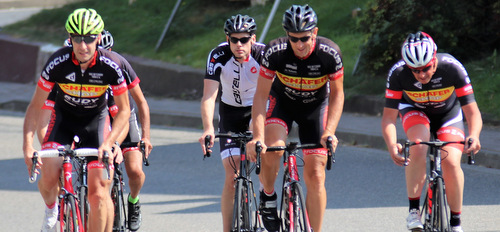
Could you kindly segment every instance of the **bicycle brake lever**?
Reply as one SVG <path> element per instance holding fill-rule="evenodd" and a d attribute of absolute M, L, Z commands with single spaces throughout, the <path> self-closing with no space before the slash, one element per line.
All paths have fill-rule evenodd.
<path fill-rule="evenodd" d="M 110 180 L 110 176 L 109 161 L 109 154 L 105 151 L 103 155 L 102 161 L 103 161 L 107 174 L 107 179 Z"/>
<path fill-rule="evenodd" d="M 210 143 L 211 139 L 211 135 L 207 135 L 205 138 L 205 151 L 206 151 L 204 156 L 203 159 L 205 159 L 207 157 L 211 157 L 211 153 L 208 148 L 208 146 Z"/>
<path fill-rule="evenodd" d="M 327 164 L 327 170 L 330 170 L 331 168 L 333 163 L 335 163 L 335 152 L 333 150 L 333 144 L 332 146 L 333 137 L 329 136 L 328 135 L 327 142 L 328 157 Z"/>
<path fill-rule="evenodd" d="M 29 182 L 32 183 L 36 182 L 37 177 L 37 173 L 35 172 L 36 170 L 36 166 L 38 162 L 38 153 L 36 152 L 35 151 L 32 158 L 32 162 L 33 164 L 31 170 L 31 174 L 29 178 Z"/>
<path fill-rule="evenodd" d="M 142 139 L 139 144 L 141 153 L 142 153 L 143 159 L 143 163 L 145 166 L 149 166 L 149 161 L 147 157 L 146 156 L 145 151 L 146 153 L 145 148 L 145 143 Z"/>
<path fill-rule="evenodd" d="M 258 175 L 260 174 L 261 164 L 261 159 L 260 155 L 262 151 L 262 145 L 260 141 L 257 141 L 256 146 L 256 152 L 257 156 L 256 159 L 257 157 L 256 164 L 256 174 Z"/>
<path fill-rule="evenodd" d="M 403 148 L 404 157 L 405 161 L 403 165 L 403 166 L 407 166 L 409 165 L 408 161 L 409 151 L 410 145 L 410 141 L 408 140 L 406 140 Z"/>
<path fill-rule="evenodd" d="M 470 165 L 474 165 L 475 163 L 475 156 L 474 151 L 471 151 L 468 155 L 468 162 L 466 162 Z M 467 141 L 469 148 L 472 143 L 473 143 L 473 139 L 471 138 L 469 138 L 468 143 Z"/>

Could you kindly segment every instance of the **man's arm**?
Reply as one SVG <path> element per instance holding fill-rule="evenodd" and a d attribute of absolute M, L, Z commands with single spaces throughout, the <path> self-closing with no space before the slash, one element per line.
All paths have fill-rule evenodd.
<path fill-rule="evenodd" d="M 118 111 L 113 120 L 111 132 L 100 147 L 99 150 L 99 160 L 101 160 L 103 152 L 106 151 L 112 155 L 111 148 L 114 143 L 118 138 L 120 134 L 127 125 L 129 121 L 130 113 L 130 106 L 128 96 L 128 92 L 126 89 L 124 92 L 118 95 L 114 95 L 115 102 L 118 107 Z M 112 158 L 114 157 L 109 157 Z"/>
<path fill-rule="evenodd" d="M 150 112 L 148 104 L 140 87 L 138 83 L 136 86 L 129 90 L 138 108 L 139 117 L 139 121 L 141 125 L 142 139 L 145 143 L 145 147 L 146 157 L 148 157 L 153 147 L 150 141 Z"/>
<path fill-rule="evenodd" d="M 206 151 L 206 149 L 204 140 L 207 135 L 210 135 L 211 137 L 209 148 L 213 147 L 214 139 L 214 131 L 215 131 L 213 123 L 213 117 L 215 108 L 215 104 L 218 92 L 219 86 L 219 82 L 214 80 L 208 79 L 204 79 L 204 83 L 203 96 L 201 102 L 201 107 L 200 107 L 204 133 L 202 135 L 199 140 L 204 154 Z"/>
<path fill-rule="evenodd" d="M 273 79 L 266 78 L 261 73 L 258 78 L 258 81 L 254 97 L 252 109 L 252 124 L 250 129 L 253 131 L 253 140 L 247 143 L 247 152 L 251 161 L 254 162 L 256 161 L 256 156 L 255 145 L 257 141 L 260 141 L 263 147 L 263 153 L 266 147 L 264 143 L 265 133 L 266 107 L 273 81 Z"/>
<path fill-rule="evenodd" d="M 473 142 L 471 146 L 464 152 L 468 153 L 474 150 L 474 153 L 477 153 L 480 149 L 481 147 L 479 138 L 481 130 L 482 130 L 483 123 L 482 118 L 480 111 L 476 102 L 471 103 L 461 107 L 464 113 L 468 125 L 469 135 L 467 138 L 472 138 Z"/>
<path fill-rule="evenodd" d="M 42 107 L 50 92 L 45 91 L 38 86 L 37 85 L 35 92 L 29 105 L 27 108 L 23 128 L 23 150 L 25 162 L 29 170 L 31 170 L 32 163 L 31 159 L 35 150 L 33 147 L 34 136 L 37 132 L 37 126 L 38 118 L 42 109 Z"/>
<path fill-rule="evenodd" d="M 399 155 L 399 151 L 402 149 L 401 145 L 397 143 L 397 135 L 396 122 L 398 114 L 398 110 L 386 107 L 384 107 L 383 114 L 381 123 L 382 133 L 388 150 L 394 162 L 398 165 L 402 166 L 404 163 L 404 158 Z"/>
<path fill-rule="evenodd" d="M 343 77 L 338 78 L 329 82 L 330 86 L 329 100 L 328 105 L 328 110 L 327 123 L 323 134 L 321 143 L 326 147 L 326 140 L 329 135 L 333 138 L 333 146 L 334 152 L 336 148 L 338 143 L 338 139 L 336 138 L 335 134 L 343 109 L 344 102 Z"/>

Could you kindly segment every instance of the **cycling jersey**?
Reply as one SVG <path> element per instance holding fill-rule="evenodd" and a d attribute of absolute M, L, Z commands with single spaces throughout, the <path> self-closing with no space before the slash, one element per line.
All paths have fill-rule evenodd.
<path fill-rule="evenodd" d="M 457 100 L 463 106 L 475 101 L 473 91 L 468 74 L 462 64 L 451 55 L 442 53 L 437 54 L 438 63 L 437 68 L 429 83 L 425 84 L 420 83 L 413 75 L 411 71 L 402 60 L 395 64 L 390 70 L 387 81 L 387 87 L 385 95 L 386 100 L 385 107 L 401 110 L 404 106 L 412 106 L 427 114 L 442 114 L 451 110 Z"/>
<path fill-rule="evenodd" d="M 123 94 L 126 90 L 126 83 L 120 67 L 121 63 L 120 59 L 112 53 L 103 49 L 98 49 L 93 57 L 89 66 L 86 70 L 81 70 L 78 61 L 74 56 L 73 51 L 71 47 L 64 47 L 55 52 L 48 60 L 45 66 L 42 70 L 41 78 L 39 80 L 38 85 L 42 90 L 49 91 L 57 84 L 59 92 L 56 95 L 55 104 L 60 106 L 63 109 L 78 115 L 97 114 L 107 107 L 106 93 L 106 89 L 111 86 L 115 95 Z"/>
<path fill-rule="evenodd" d="M 302 59 L 295 56 L 293 50 L 287 37 L 282 37 L 271 41 L 266 47 L 262 61 L 260 74 L 269 79 L 276 77 L 271 88 L 275 93 L 283 95 L 288 99 L 293 101 L 302 103 L 319 102 L 328 97 L 329 91 L 329 81 L 338 79 L 343 76 L 343 69 L 342 56 L 338 45 L 326 38 L 318 36 L 312 47 L 311 54 Z"/>
<path fill-rule="evenodd" d="M 227 42 L 222 43 L 211 51 L 208 57 L 205 78 L 217 81 L 221 83 L 221 101 L 229 105 L 238 107 L 245 106 L 251 106 L 253 103 L 253 98 L 256 88 L 261 57 L 265 46 L 260 43 L 254 43 L 251 48 L 251 53 L 247 61 L 241 63 L 236 60 L 231 51 L 230 46 Z"/>

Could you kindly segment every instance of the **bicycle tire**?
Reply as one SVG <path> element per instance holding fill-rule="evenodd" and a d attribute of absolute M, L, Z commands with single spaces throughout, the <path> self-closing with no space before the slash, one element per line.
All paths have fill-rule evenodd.
<path fill-rule="evenodd" d="M 119 187 L 120 186 L 113 186 L 113 187 L 111 191 L 111 197 L 113 202 L 114 208 L 114 214 L 113 231 L 120 232 L 125 232 L 126 230 L 126 219 L 124 202 L 122 189 L 121 191 Z M 120 182 L 119 185 L 121 184 Z"/>
<path fill-rule="evenodd" d="M 75 199 L 73 195 L 67 194 L 69 195 L 67 195 L 61 199 L 60 204 L 61 207 L 60 212 L 60 222 L 61 232 L 82 232 L 81 221 L 79 223 L 79 218 L 77 206 Z"/>
<path fill-rule="evenodd" d="M 85 186 L 80 186 L 78 189 L 78 199 L 79 199 L 78 203 L 80 212 L 80 216 L 83 228 L 85 232 L 87 227 L 88 229 L 87 223 L 88 225 L 88 214 L 90 210 L 90 206 L 88 200 L 87 191 L 87 187 Z"/>
<path fill-rule="evenodd" d="M 301 185 L 297 182 L 292 184 L 291 188 L 292 194 L 292 199 L 293 213 L 294 215 L 291 221 L 293 222 L 292 227 L 294 232 L 311 232 L 311 228 L 306 208 L 305 197 Z"/>
<path fill-rule="evenodd" d="M 447 208 L 444 185 L 443 179 L 439 178 L 436 181 L 435 191 L 434 197 L 435 201 L 433 204 L 434 208 L 433 213 L 434 222 L 433 224 L 438 230 L 443 232 L 448 231 L 449 227 L 449 222 L 447 212 Z"/>
<path fill-rule="evenodd" d="M 251 208 L 250 203 L 248 196 L 248 187 L 244 183 L 244 179 L 238 179 L 236 185 L 234 202 L 233 217 L 233 231 L 239 231 L 237 232 L 244 231 L 242 232 L 248 231 L 252 231 L 252 227 Z"/>

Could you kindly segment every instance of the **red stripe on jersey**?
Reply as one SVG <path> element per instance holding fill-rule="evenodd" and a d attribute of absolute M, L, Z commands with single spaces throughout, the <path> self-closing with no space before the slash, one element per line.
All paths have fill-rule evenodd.
<path fill-rule="evenodd" d="M 395 99 L 401 99 L 402 97 L 402 91 L 393 91 L 395 90 L 386 89 L 386 93 L 385 96 L 386 98 Z"/>
<path fill-rule="evenodd" d="M 50 82 L 41 77 L 40 77 L 38 82 L 38 86 L 45 91 L 50 92 L 52 89 L 55 83 L 54 82 Z"/>
<path fill-rule="evenodd" d="M 43 104 L 42 109 L 52 110 L 54 108 L 55 102 L 51 100 L 47 100 L 44 102 L 44 106 Z"/>
<path fill-rule="evenodd" d="M 264 77 L 268 79 L 273 79 L 275 75 L 275 72 L 277 71 L 270 70 L 266 68 L 261 66 L 260 68 L 260 72 L 259 74 Z"/>
<path fill-rule="evenodd" d="M 334 73 L 330 74 L 327 75 L 330 81 L 331 80 L 336 80 L 342 78 L 344 75 L 344 67 L 341 68 L 341 69 Z"/>
<path fill-rule="evenodd" d="M 112 88 L 113 93 L 115 96 L 120 95 L 126 92 L 127 88 L 126 82 L 124 80 L 121 84 L 117 85 L 113 85 L 111 86 Z"/>
<path fill-rule="evenodd" d="M 136 86 L 140 83 L 140 80 L 137 76 L 132 83 L 131 83 L 127 86 L 129 90 L 130 89 L 131 89 Z"/>
<path fill-rule="evenodd" d="M 471 94 L 473 94 L 473 89 L 471 84 L 469 84 L 461 88 L 455 90 L 455 91 L 457 95 L 457 97 L 460 97 L 465 96 Z"/>

